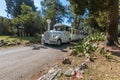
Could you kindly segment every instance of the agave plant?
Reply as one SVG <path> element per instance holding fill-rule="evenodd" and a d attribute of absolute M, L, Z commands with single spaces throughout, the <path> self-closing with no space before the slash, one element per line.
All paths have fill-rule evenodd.
<path fill-rule="evenodd" d="M 104 33 L 101 33 L 100 32 L 90 35 L 85 38 L 80 42 L 76 45 L 75 46 L 76 52 L 78 53 L 82 52 L 85 56 L 85 57 L 90 58 L 91 57 L 90 54 L 94 52 L 98 47 L 96 42 L 105 40 L 105 38 Z M 101 51 L 102 51 L 102 50 L 101 49 Z"/>

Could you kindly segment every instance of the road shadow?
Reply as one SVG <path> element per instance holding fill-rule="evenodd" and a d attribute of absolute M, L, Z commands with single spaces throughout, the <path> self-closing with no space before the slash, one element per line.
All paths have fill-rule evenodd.
<path fill-rule="evenodd" d="M 68 43 L 64 43 L 60 46 L 52 45 L 48 45 L 48 44 L 44 46 L 51 48 L 61 50 L 63 52 L 67 52 L 66 48 L 67 49 L 69 47 L 73 47 L 76 42 L 72 42 Z"/>

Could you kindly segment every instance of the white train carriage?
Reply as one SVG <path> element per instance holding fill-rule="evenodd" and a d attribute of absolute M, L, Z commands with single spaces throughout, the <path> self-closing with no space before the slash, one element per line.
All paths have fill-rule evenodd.
<path fill-rule="evenodd" d="M 63 43 L 68 43 L 66 42 L 74 41 L 80 39 L 80 31 L 76 29 L 71 28 L 70 26 L 59 23 L 56 24 L 52 27 L 54 27 L 53 30 L 49 30 L 45 32 L 44 33 L 42 36 L 42 42 L 48 44 L 54 44 L 59 46 Z"/>

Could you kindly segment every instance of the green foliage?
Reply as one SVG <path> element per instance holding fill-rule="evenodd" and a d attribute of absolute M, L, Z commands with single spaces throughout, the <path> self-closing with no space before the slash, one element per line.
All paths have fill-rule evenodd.
<path fill-rule="evenodd" d="M 7 8 L 6 12 L 7 12 L 9 16 L 10 13 L 10 17 L 16 17 L 21 14 L 21 6 L 23 3 L 31 7 L 32 9 L 32 11 L 36 11 L 36 6 L 35 8 L 34 1 L 32 0 L 5 0 Z"/>
<path fill-rule="evenodd" d="M 107 22 L 107 19 L 105 15 L 99 15 L 98 17 L 94 17 L 96 16 L 89 18 L 87 18 L 86 21 L 89 26 L 89 27 L 93 28 L 98 31 L 105 31 L 105 26 Z"/>
<path fill-rule="evenodd" d="M 71 16 L 70 19 L 72 19 L 72 26 L 73 24 L 74 28 L 79 29 L 79 27 L 82 17 L 86 11 L 87 5 L 87 4 L 86 0 L 69 0 L 69 1 L 71 5 L 69 6 L 70 10 L 68 11 L 73 15 L 69 15 Z"/>
<path fill-rule="evenodd" d="M 35 38 L 33 37 L 24 37 L 12 36 L 0 36 L 1 39 L 6 41 L 9 40 L 7 41 L 12 41 L 16 40 L 25 42 L 30 41 L 28 40 Z"/>
<path fill-rule="evenodd" d="M 71 5 L 71 8 L 74 10 L 75 14 L 79 15 L 83 15 L 85 11 L 85 8 L 87 8 L 87 1 L 85 0 L 69 0 Z"/>
<path fill-rule="evenodd" d="M 77 52 L 77 53 L 81 53 L 82 52 L 87 58 L 91 58 L 91 55 L 90 54 L 94 52 L 98 47 L 98 46 L 97 42 L 100 41 L 106 40 L 105 39 L 105 37 L 103 33 L 98 33 L 100 32 L 93 34 L 87 37 L 78 43 L 75 47 L 75 48 Z"/>
<path fill-rule="evenodd" d="M 41 43 L 41 38 L 32 38 L 34 39 L 30 39 L 29 42 L 32 43 Z"/>
<path fill-rule="evenodd" d="M 12 23 L 15 25 L 22 24 L 22 25 L 24 28 L 24 32 L 26 36 L 30 35 L 31 36 L 35 35 L 37 33 L 41 34 L 44 27 L 44 23 L 39 13 L 37 12 L 33 12 L 31 7 L 24 4 L 22 4 L 21 7 L 21 12 L 22 14 L 17 16 L 17 17 L 12 19 Z M 17 25 L 16 28 L 18 27 Z"/>
<path fill-rule="evenodd" d="M 95 18 L 99 26 L 102 30 L 105 30 L 106 25 L 107 21 L 107 16 L 105 12 L 99 12 L 99 16 Z"/>
<path fill-rule="evenodd" d="M 41 2 L 42 8 L 42 10 L 44 14 L 43 13 L 44 17 L 44 20 L 49 19 L 51 19 L 51 23 L 52 25 L 56 23 L 63 22 L 63 20 L 67 13 L 67 11 L 65 7 L 60 1 L 61 0 L 45 0 Z"/>
<path fill-rule="evenodd" d="M 89 0 L 88 5 L 89 10 L 90 8 L 90 14 L 95 15 L 99 14 L 99 12 L 103 11 L 101 12 L 106 11 L 112 6 L 110 5 L 114 5 L 112 4 L 116 1 L 114 0 Z"/>
<path fill-rule="evenodd" d="M 7 18 L 3 17 L 0 17 L 0 35 L 14 35 L 15 34 L 13 25 L 11 24 L 11 20 Z"/>
<path fill-rule="evenodd" d="M 100 48 L 99 51 L 99 53 L 105 57 L 107 58 L 105 59 L 113 59 L 113 55 L 109 52 L 105 51 L 104 48 Z"/>
<path fill-rule="evenodd" d="M 35 38 L 37 37 L 25 37 L 11 36 L 0 36 L 0 40 L 1 38 L 0 43 L 0 47 L 5 47 L 18 45 L 22 44 L 33 43 L 41 43 L 41 38 L 39 37 Z"/>
<path fill-rule="evenodd" d="M 108 13 L 107 13 L 111 7 L 117 0 L 69 0 L 71 5 L 71 9 L 73 10 L 76 15 L 81 15 L 79 16 L 83 15 L 84 15 L 85 11 L 85 9 L 88 9 L 89 11 L 89 16 L 90 20 L 89 18 L 88 23 L 91 25 L 90 28 L 91 26 L 97 29 L 103 29 L 101 30 L 105 31 L 105 25 L 106 27 Z M 76 16 L 74 20 L 75 24 L 75 25 L 81 23 L 78 21 L 76 21 Z M 77 17 L 79 18 L 81 17 Z M 92 17 L 92 21 L 91 19 Z"/>
<path fill-rule="evenodd" d="M 15 19 L 14 17 L 12 21 L 14 25 L 15 23 L 16 25 L 20 23 L 25 24 L 27 22 L 29 22 L 31 15 L 32 15 L 36 12 L 33 12 L 31 7 L 24 4 L 22 4 L 21 7 L 22 10 L 21 11 L 22 14 L 17 16 Z"/>
<path fill-rule="evenodd" d="M 39 33 L 35 33 L 33 36 L 36 38 L 40 38 L 40 34 Z"/>

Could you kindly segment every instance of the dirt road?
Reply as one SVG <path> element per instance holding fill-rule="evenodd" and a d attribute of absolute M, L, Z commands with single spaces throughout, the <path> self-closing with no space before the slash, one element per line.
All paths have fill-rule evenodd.
<path fill-rule="evenodd" d="M 62 58 L 66 55 L 63 54 L 66 54 L 65 50 L 62 50 L 67 48 L 67 46 L 65 45 L 58 48 L 54 47 L 49 47 L 45 49 L 46 48 L 40 48 L 40 50 L 32 50 L 33 47 L 20 47 L 16 48 L 4 49 L 0 50 L 0 80 L 30 80 L 30 77 L 35 73 L 47 66 L 55 63 L 56 61 L 57 60 Z"/>

